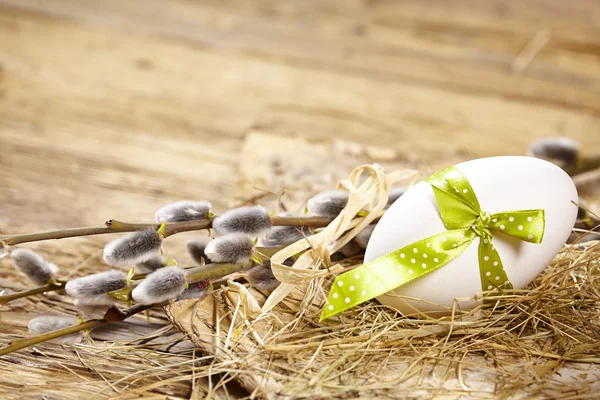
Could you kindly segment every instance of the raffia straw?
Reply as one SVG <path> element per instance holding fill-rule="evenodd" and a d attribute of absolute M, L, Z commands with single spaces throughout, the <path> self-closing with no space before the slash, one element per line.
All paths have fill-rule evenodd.
<path fill-rule="evenodd" d="M 268 298 L 262 309 L 265 313 L 270 310 L 290 294 L 298 284 L 339 271 L 343 268 L 338 264 L 329 267 L 330 255 L 341 248 L 381 214 L 387 204 L 389 187 L 393 184 L 416 176 L 417 171 L 411 170 L 399 171 L 386 175 L 381 166 L 376 164 L 359 166 L 353 170 L 348 179 L 340 181 L 337 188 L 349 190 L 349 200 L 346 206 L 338 216 L 325 228 L 317 234 L 298 241 L 281 250 L 272 256 L 271 263 L 274 276 L 282 283 Z M 292 267 L 283 265 L 284 260 L 304 251 Z M 365 210 L 369 211 L 366 216 L 356 218 L 360 212 Z"/>

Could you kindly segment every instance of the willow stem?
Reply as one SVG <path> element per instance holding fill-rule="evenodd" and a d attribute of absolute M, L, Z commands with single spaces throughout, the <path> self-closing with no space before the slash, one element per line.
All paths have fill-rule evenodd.
<path fill-rule="evenodd" d="M 79 324 L 25 339 L 14 341 L 8 346 L 0 349 L 0 356 L 6 355 L 21 349 L 81 331 L 94 329 L 112 322 L 121 322 L 130 317 L 153 307 L 164 303 L 154 305 L 136 305 L 122 312 L 115 308 L 109 309 L 103 319 L 96 319 L 83 322 Z"/>
<path fill-rule="evenodd" d="M 0 237 L 1 245 L 10 246 L 30 242 L 96 235 L 127 232 L 132 232 L 147 229 L 159 230 L 161 224 L 151 223 L 128 223 L 115 220 L 109 220 L 102 226 L 75 228 L 27 234 L 8 235 Z M 326 226 L 334 220 L 330 218 L 320 217 L 271 217 L 273 226 L 323 227 Z M 164 231 L 163 236 L 167 237 L 182 232 L 202 230 L 211 228 L 212 224 L 212 219 L 205 219 L 203 220 L 183 222 L 167 224 Z"/>
<path fill-rule="evenodd" d="M 321 217 L 271 217 L 272 225 L 275 226 L 286 226 L 309 227 L 317 228 L 320 227 L 325 227 L 330 224 L 333 220 L 333 218 Z"/>
<path fill-rule="evenodd" d="M 55 283 L 50 283 L 46 285 L 39 287 L 7 295 L 0 296 L 0 305 L 6 304 L 7 302 L 21 298 L 28 297 L 34 295 L 52 291 L 56 291 L 64 288 L 64 284 L 67 283 L 62 281 L 58 281 Z"/>
<path fill-rule="evenodd" d="M 209 264 L 192 268 L 186 270 L 186 279 L 188 283 L 193 283 L 206 280 L 212 280 L 219 279 L 237 272 L 241 272 L 249 269 L 257 265 L 251 262 L 250 262 L 242 264 Z"/>

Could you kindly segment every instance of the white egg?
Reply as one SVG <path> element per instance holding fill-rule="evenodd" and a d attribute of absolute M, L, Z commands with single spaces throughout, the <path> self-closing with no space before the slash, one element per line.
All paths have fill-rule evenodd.
<path fill-rule="evenodd" d="M 503 211 L 533 209 L 544 209 L 546 222 L 543 239 L 540 244 L 529 243 L 492 230 L 494 244 L 500 256 L 508 277 L 515 289 L 524 288 L 545 269 L 565 243 L 576 221 L 577 207 L 572 201 L 577 202 L 578 194 L 572 179 L 559 167 L 546 161 L 529 157 L 508 156 L 479 159 L 455 165 L 468 179 L 479 201 L 482 210 L 492 214 Z M 481 303 L 474 296 L 482 291 L 478 257 L 479 238 L 476 238 L 466 251 L 454 260 L 434 271 L 376 298 L 383 304 L 397 309 L 405 315 L 415 316 L 421 313 L 433 316 L 449 314 L 454 306 L 459 310 L 471 309 Z M 439 213 L 431 185 L 426 182 L 420 182 L 408 191 L 391 206 L 374 229 L 365 254 L 365 263 L 427 237 L 446 231 Z"/>

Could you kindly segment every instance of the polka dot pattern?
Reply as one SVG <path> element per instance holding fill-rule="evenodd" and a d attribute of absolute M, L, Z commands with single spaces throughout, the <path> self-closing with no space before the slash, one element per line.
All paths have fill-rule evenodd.
<path fill-rule="evenodd" d="M 493 215 L 491 221 L 487 227 L 492 230 L 498 230 L 510 235 L 521 240 L 533 243 L 541 243 L 543 237 L 544 225 L 544 210 L 521 210 L 519 211 L 513 211 L 498 213 Z"/>
<path fill-rule="evenodd" d="M 505 283 L 499 284 L 499 282 L 507 282 L 508 278 L 503 268 L 501 260 L 498 253 L 490 242 L 486 243 L 482 240 L 480 242 L 478 251 L 479 255 L 480 273 L 482 288 L 489 288 L 486 290 L 491 290 L 499 287 L 508 288 L 512 288 L 511 284 L 506 285 Z"/>
<path fill-rule="evenodd" d="M 470 228 L 445 232 L 412 244 L 389 254 L 385 257 L 359 267 L 354 270 L 338 276 L 332 287 L 322 316 L 332 315 L 376 297 L 412 280 L 416 279 L 442 266 L 460 254 L 477 238 Z M 437 248 L 441 251 L 434 257 L 429 255 Z"/>
<path fill-rule="evenodd" d="M 321 317 L 322 320 L 387 292 L 440 268 L 463 253 L 476 239 L 479 244 L 478 252 L 482 289 L 489 290 L 512 287 L 503 267 L 501 259 L 492 242 L 495 233 L 500 232 L 531 243 L 541 243 L 545 229 L 544 210 L 523 210 L 503 212 L 492 215 L 482 212 L 476 196 L 468 181 L 456 167 L 448 167 L 425 180 L 431 184 L 446 231 L 414 243 L 337 277 L 331 289 Z"/>
<path fill-rule="evenodd" d="M 432 175 L 425 180 L 437 189 L 446 193 L 466 204 L 473 206 L 473 209 L 480 209 L 478 200 L 468 180 L 464 176 L 461 171 L 454 167 L 450 167 Z"/>

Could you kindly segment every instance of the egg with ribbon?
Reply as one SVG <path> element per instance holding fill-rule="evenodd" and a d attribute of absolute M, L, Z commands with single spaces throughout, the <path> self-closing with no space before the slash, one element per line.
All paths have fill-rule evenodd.
<path fill-rule="evenodd" d="M 449 315 L 454 310 L 469 310 L 480 304 L 484 296 L 511 288 L 522 289 L 532 282 L 548 265 L 564 245 L 576 221 L 578 194 L 572 179 L 561 169 L 552 163 L 531 157 L 506 156 L 480 159 L 461 163 L 438 172 L 411 188 L 388 209 L 374 229 L 366 250 L 364 265 L 336 277 L 322 315 L 323 319 L 373 298 L 407 316 L 417 316 L 422 313 L 432 316 Z"/>

